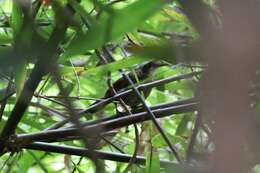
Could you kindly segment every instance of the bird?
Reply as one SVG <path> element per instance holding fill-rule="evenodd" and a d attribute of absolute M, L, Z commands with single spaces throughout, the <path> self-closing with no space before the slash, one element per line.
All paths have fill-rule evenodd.
<path fill-rule="evenodd" d="M 135 72 L 128 73 L 129 78 L 136 84 L 139 81 L 145 80 L 146 79 L 159 67 L 167 65 L 166 63 L 159 61 L 151 61 L 147 63 L 134 70 Z M 111 97 L 114 96 L 114 92 L 115 90 L 117 94 L 118 93 L 122 92 L 127 89 L 130 85 L 129 81 L 126 78 L 122 77 L 115 81 L 112 85 L 105 93 L 105 95 L 99 100 L 103 100 Z M 134 92 L 132 92 L 127 94 L 120 97 L 124 102 L 126 105 L 133 109 L 140 105 L 141 102 Z M 101 104 L 95 107 L 91 109 L 84 113 L 95 113 L 100 110 L 104 108 L 107 104 Z M 149 96 L 152 89 L 151 87 L 148 87 L 142 90 L 142 92 L 145 99 Z M 101 101 L 97 101 L 90 105 L 90 107 L 91 107 L 98 104 Z"/>
<path fill-rule="evenodd" d="M 134 70 L 136 72 L 132 72 L 127 74 L 132 81 L 136 84 L 139 80 L 140 81 L 147 79 L 157 69 L 162 66 L 168 65 L 169 64 L 159 61 L 151 61 L 147 63 L 143 65 L 142 65 Z M 126 78 L 122 76 L 122 77 L 115 81 L 112 85 L 112 87 L 108 88 L 101 100 L 109 98 L 113 96 L 114 96 L 115 92 L 118 93 L 122 92 L 132 85 L 129 82 Z M 130 107 L 130 110 L 135 110 L 141 103 L 141 101 L 134 92 L 132 92 L 127 94 L 120 97 L 126 105 Z M 94 148 L 99 149 L 107 143 L 103 141 L 105 140 L 104 139 L 109 140 L 108 141 L 114 137 L 118 132 L 117 131 L 119 130 L 115 130 L 108 136 L 103 136 L 103 138 L 99 136 L 92 138 L 89 139 L 89 145 L 94 146 Z M 88 113 L 91 113 L 92 115 L 102 109 L 107 105 L 105 104 L 100 104 L 100 105 L 94 108 L 89 110 Z M 150 95 L 152 88 L 153 87 L 147 87 L 142 90 L 142 91 L 144 98 L 146 98 Z M 101 101 L 97 101 L 90 105 L 90 107 L 96 105 Z M 126 131 L 127 132 L 128 131 L 128 127 L 127 126 Z M 117 115 L 121 115 L 120 113 Z M 86 117 L 87 119 L 90 117 Z M 116 110 L 119 112 L 121 111 Z"/>

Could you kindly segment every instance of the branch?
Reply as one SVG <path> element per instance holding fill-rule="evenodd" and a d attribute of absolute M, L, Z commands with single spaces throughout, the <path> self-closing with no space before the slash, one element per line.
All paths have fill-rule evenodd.
<path fill-rule="evenodd" d="M 54 28 L 52 33 L 48 41 L 45 46 L 44 53 L 40 55 L 38 60 L 27 82 L 26 82 L 22 92 L 11 113 L 2 131 L 1 135 L 2 143 L 0 143 L 0 153 L 2 153 L 5 147 L 4 143 L 6 138 L 10 135 L 14 133 L 16 128 L 18 124 L 22 118 L 32 98 L 33 94 L 38 86 L 44 75 L 49 72 L 51 64 L 56 61 L 58 57 L 57 52 L 58 46 L 60 42 L 64 37 L 65 36 L 68 25 L 66 21 L 65 20 L 62 26 L 61 23 Z"/>
<path fill-rule="evenodd" d="M 79 148 L 79 147 L 68 146 L 64 146 L 51 144 L 40 142 L 35 142 L 33 143 L 24 145 L 23 148 L 28 149 L 43 151 L 48 152 L 52 152 L 66 154 L 70 155 L 85 156 L 89 157 L 91 153 L 90 152 L 88 149 Z M 119 162 L 123 162 L 128 163 L 132 157 L 129 155 L 125 154 L 121 154 L 113 152 L 114 153 L 98 151 L 94 151 L 96 156 L 100 159 L 109 160 Z M 174 162 L 163 160 L 160 161 L 161 165 L 161 166 L 168 167 L 174 167 L 178 168 L 183 167 L 178 164 Z M 146 161 L 146 159 L 144 157 L 140 156 L 136 156 L 135 163 L 144 165 Z"/>
<path fill-rule="evenodd" d="M 164 84 L 168 83 L 185 79 L 191 78 L 202 73 L 204 71 L 200 71 L 198 72 L 193 72 L 176 76 L 172 76 L 164 79 L 162 79 L 144 84 L 142 84 L 136 87 L 137 89 L 142 91 L 143 90 L 148 87 L 155 87 L 160 86 Z M 133 90 L 131 89 L 126 89 L 128 90 L 119 93 L 113 96 L 106 99 L 101 100 L 95 104 L 91 105 L 88 109 L 82 111 L 77 115 L 81 115 L 89 113 L 93 113 L 97 110 L 101 109 L 104 105 L 106 105 L 119 98 L 133 92 Z M 48 129 L 55 129 L 60 127 L 69 122 L 70 122 L 70 119 L 66 119 L 64 120 L 59 122 L 55 124 L 51 127 Z"/>
<path fill-rule="evenodd" d="M 88 125 L 83 128 L 85 134 L 91 137 L 98 135 L 100 133 L 112 130 L 136 123 L 139 123 L 145 121 L 150 120 L 150 117 L 149 117 L 147 112 L 142 112 L 134 114 L 131 116 L 115 117 L 114 119 L 110 119 L 106 121 L 98 123 Z M 18 140 L 22 142 L 23 143 L 28 143 L 36 141 L 40 141 L 51 140 L 60 139 L 72 136 L 76 136 L 77 134 L 77 128 L 68 128 L 64 129 L 52 130 L 40 132 L 28 134 L 21 134 L 17 136 Z M 176 114 L 193 111 L 197 110 L 197 102 L 186 103 L 188 104 L 179 105 L 165 108 L 161 108 L 151 111 L 155 114 L 156 118 L 161 118 L 172 115 L 172 114 Z"/>
<path fill-rule="evenodd" d="M 157 87 L 162 85 L 168 83 L 185 79 L 191 78 L 202 73 L 204 71 L 200 71 L 198 72 L 193 72 L 181 75 L 168 77 L 168 78 L 158 80 L 144 84 L 142 84 L 138 86 L 136 86 L 137 89 L 141 91 L 147 88 L 152 87 Z M 128 89 L 125 91 L 121 92 L 116 95 L 106 99 L 102 100 L 99 102 L 98 102 L 87 109 L 79 113 L 81 114 L 92 113 L 96 111 L 98 109 L 105 104 L 108 104 L 117 99 L 128 94 L 133 92 L 133 90 L 132 89 Z"/>
<path fill-rule="evenodd" d="M 30 102 L 34 92 L 42 79 L 42 77 L 46 74 L 50 62 L 52 62 L 53 54 L 55 52 L 47 53 L 50 51 L 46 51 L 46 54 L 42 57 L 41 56 L 38 62 L 35 66 L 28 80 L 25 85 L 23 90 L 16 104 L 15 105 L 13 110 L 2 132 L 1 137 L 2 139 L 14 133 L 16 127 L 20 121 L 22 117 Z M 49 43 L 53 46 L 52 49 L 56 49 L 59 43 L 59 40 L 61 40 L 65 34 L 66 28 L 56 28 L 53 32 L 51 37 Z"/>
<path fill-rule="evenodd" d="M 166 134 L 161 126 L 156 119 L 156 117 L 152 110 L 150 108 L 146 103 L 145 100 L 129 76 L 128 74 L 122 73 L 123 77 L 128 81 L 136 96 L 141 102 L 144 107 L 144 108 L 147 112 L 147 114 L 152 121 L 155 126 L 171 150 L 174 155 L 176 159 L 179 163 L 182 163 L 182 161 L 176 149 L 172 144 L 170 140 Z"/>

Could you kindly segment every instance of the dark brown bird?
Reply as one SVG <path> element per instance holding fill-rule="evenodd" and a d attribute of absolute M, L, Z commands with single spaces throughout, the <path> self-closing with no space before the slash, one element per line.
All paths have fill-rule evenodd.
<path fill-rule="evenodd" d="M 159 67 L 166 65 L 167 64 L 157 61 L 152 61 L 143 65 L 135 70 L 135 75 L 134 73 L 130 73 L 128 74 L 131 80 L 135 83 L 137 83 L 137 79 L 141 81 L 146 79 Z M 133 108 L 138 106 L 141 102 L 140 101 L 135 94 L 135 93 L 132 92 L 121 97 L 125 104 Z M 128 81 L 123 77 L 119 79 L 114 83 L 113 84 L 113 89 L 118 93 L 123 91 L 127 89 L 130 85 Z M 111 87 L 106 92 L 104 97 L 101 99 L 105 99 L 114 96 L 114 93 Z M 153 88 L 145 88 L 142 93 L 144 94 L 142 95 L 146 98 L 148 97 L 152 89 Z M 94 113 L 97 111 L 102 109 L 105 105 L 106 104 L 98 106 L 94 109 L 87 111 L 90 113 Z M 92 104 L 92 105 L 96 104 L 101 101 L 98 101 Z"/>
<path fill-rule="evenodd" d="M 137 83 L 137 80 L 141 81 L 147 79 L 157 68 L 168 64 L 157 61 L 152 61 L 147 63 L 136 69 L 135 68 L 135 73 L 130 73 L 128 74 L 130 79 L 135 83 Z M 105 99 L 114 96 L 114 94 L 113 89 L 118 93 L 119 93 L 125 90 L 129 87 L 130 87 L 129 81 L 123 77 L 122 77 L 113 83 L 113 88 L 109 88 L 102 99 Z M 139 100 L 134 92 L 125 95 L 121 97 L 121 98 L 127 106 L 129 106 L 133 109 L 134 109 L 139 105 L 140 105 L 141 101 Z M 94 146 L 94 148 L 100 149 L 104 144 L 104 140 L 102 144 L 101 140 L 102 141 L 100 137 L 94 137 L 96 138 L 91 138 L 89 141 L 90 145 Z M 106 106 L 106 104 L 102 104 L 88 111 L 88 113 L 94 113 L 102 109 Z M 148 97 L 152 89 L 151 87 L 142 90 L 143 95 L 146 99 Z M 112 139 L 117 133 L 118 132 L 113 132 L 112 136 L 108 137 L 109 136 L 104 136 L 105 139 L 108 140 L 107 138 Z M 96 102 L 91 105 L 99 104 L 98 103 L 99 101 Z"/>

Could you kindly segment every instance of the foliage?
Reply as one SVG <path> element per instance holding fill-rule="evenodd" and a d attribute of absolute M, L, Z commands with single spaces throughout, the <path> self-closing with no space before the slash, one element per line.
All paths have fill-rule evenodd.
<path fill-rule="evenodd" d="M 192 48 L 200 38 L 178 1 L 172 0 L 71 0 L 5 0 L 0 2 L 0 88 L 0 99 L 1 103 L 0 114 L 1 119 L 0 126 L 2 132 L 0 148 L 2 155 L 0 159 L 1 171 L 6 172 L 132 172 L 199 172 L 207 166 L 203 162 L 212 149 L 211 130 L 208 125 L 201 125 L 200 130 L 196 127 L 199 123 L 200 116 L 197 111 L 195 95 L 201 73 L 206 66 L 196 61 L 200 58 Z M 127 104 L 127 98 L 121 95 L 121 100 L 112 96 L 103 98 L 107 91 L 112 88 L 111 84 L 130 73 L 135 75 L 132 79 L 135 83 L 134 87 L 128 84 L 113 94 L 117 95 L 135 87 L 139 87 L 146 104 L 141 103 L 130 108 Z M 151 61 L 165 63 L 145 78 L 138 78 L 138 71 L 134 71 Z M 158 84 L 154 85 L 149 96 L 145 99 L 145 90 L 151 82 L 156 80 Z M 210 0 L 205 3 L 212 11 L 216 9 L 215 2 Z M 107 102 L 93 111 L 90 107 L 101 102 Z M 149 112 L 150 108 L 158 118 L 154 120 Z M 133 94 L 126 96 L 131 99 L 138 98 Z M 47 136 L 53 132 L 57 132 L 56 136 Z M 196 154 L 201 155 L 200 159 L 195 158 Z M 174 152 L 174 148 L 177 152 L 177 158 Z"/>

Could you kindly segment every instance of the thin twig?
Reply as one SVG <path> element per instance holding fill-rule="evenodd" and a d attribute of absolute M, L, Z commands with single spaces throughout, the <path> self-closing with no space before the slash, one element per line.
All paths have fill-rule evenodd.
<path fill-rule="evenodd" d="M 84 157 L 82 155 L 76 165 L 75 164 L 73 161 L 74 167 L 72 171 L 72 173 L 74 173 L 76 170 L 76 166 L 79 166 L 80 165 L 82 160 L 83 160 Z"/>
<path fill-rule="evenodd" d="M 186 160 L 189 162 L 191 158 L 191 156 L 193 152 L 194 146 L 196 142 L 196 138 L 198 133 L 201 126 L 201 117 L 200 113 L 197 113 L 194 125 L 194 127 L 190 140 L 186 155 Z"/>
<path fill-rule="evenodd" d="M 113 147 L 121 153 L 123 153 L 124 155 L 125 152 L 113 143 L 107 139 L 102 135 L 103 136 L 100 136 L 104 141 Z"/>
<path fill-rule="evenodd" d="M 68 108 L 66 104 L 63 103 L 56 100 L 51 99 L 50 97 L 41 95 L 37 93 L 34 94 L 35 97 L 44 99 L 57 104 L 62 106 L 66 108 Z M 64 96 L 63 98 L 65 98 Z"/>
<path fill-rule="evenodd" d="M 68 118 L 68 115 L 67 115 L 56 110 L 52 108 L 46 106 L 39 103 L 31 102 L 30 105 L 36 107 L 40 108 L 48 113 L 52 114 L 53 115 L 58 115 L 60 118 L 65 119 L 63 118 Z"/>
<path fill-rule="evenodd" d="M 29 151 L 28 152 L 33 158 L 36 162 L 39 167 L 41 168 L 44 173 L 48 173 L 48 171 L 44 164 L 40 161 L 42 160 L 36 156 L 33 152 Z"/>
<path fill-rule="evenodd" d="M 69 96 L 66 98 L 70 99 L 81 100 L 86 100 L 101 101 L 105 99 L 96 98 L 88 97 L 73 96 Z M 45 95 L 41 95 L 41 96 L 49 98 L 59 99 L 63 99 L 66 97 L 60 96 L 53 96 Z"/>

